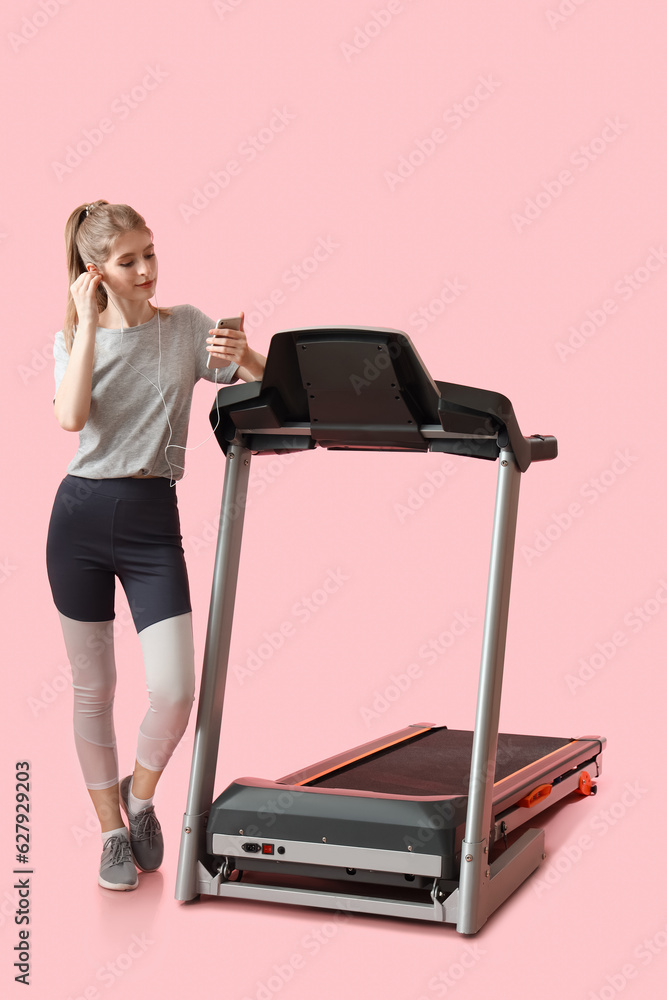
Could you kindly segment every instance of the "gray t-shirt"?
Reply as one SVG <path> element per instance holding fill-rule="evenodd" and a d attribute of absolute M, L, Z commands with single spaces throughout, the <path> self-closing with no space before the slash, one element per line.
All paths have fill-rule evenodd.
<path fill-rule="evenodd" d="M 90 415 L 79 435 L 79 447 L 66 472 L 92 479 L 115 478 L 142 475 L 182 478 L 189 417 L 194 385 L 201 378 L 222 384 L 235 381 L 238 365 L 234 363 L 217 370 L 207 368 L 206 338 L 216 323 L 190 304 L 172 307 L 170 315 L 154 317 L 146 323 L 121 330 L 98 328 L 96 332 Z M 56 393 L 69 360 L 63 333 L 58 331 L 54 346 Z M 158 387 L 162 389 L 163 403 Z"/>

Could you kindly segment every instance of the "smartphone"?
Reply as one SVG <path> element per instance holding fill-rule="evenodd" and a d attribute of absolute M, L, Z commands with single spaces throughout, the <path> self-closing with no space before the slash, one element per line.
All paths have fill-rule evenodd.
<path fill-rule="evenodd" d="M 216 324 L 216 329 L 227 330 L 240 330 L 241 326 L 241 316 L 226 318 L 219 319 Z M 227 367 L 231 362 L 214 358 L 210 352 L 208 354 L 207 367 L 211 369 Z"/>

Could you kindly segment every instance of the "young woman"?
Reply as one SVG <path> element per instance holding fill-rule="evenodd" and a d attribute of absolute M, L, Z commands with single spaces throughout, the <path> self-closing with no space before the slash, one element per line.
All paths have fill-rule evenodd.
<path fill-rule="evenodd" d="M 64 326 L 55 338 L 55 416 L 65 430 L 79 432 L 79 447 L 56 494 L 47 539 L 47 568 L 73 675 L 75 744 L 85 780 L 101 825 L 103 848 L 98 882 L 107 889 L 128 890 L 138 886 L 137 870 L 154 871 L 162 861 L 163 841 L 152 798 L 162 771 L 185 730 L 194 697 L 194 664 L 190 598 L 174 484 L 182 477 L 188 421 L 194 384 L 201 377 L 218 383 L 262 379 L 265 359 L 250 348 L 242 329 L 214 338 L 213 320 L 188 304 L 162 310 L 151 304 L 158 276 L 153 237 L 143 218 L 129 206 L 99 201 L 75 209 L 68 221 L 65 233 L 70 289 Z M 142 648 L 150 705 L 139 730 L 134 772 L 120 783 L 112 711 L 116 676 L 113 646 L 115 576 L 123 585 Z M 129 833 L 123 822 L 120 806 L 128 816 Z M 207 367 L 209 353 L 220 367 Z"/>

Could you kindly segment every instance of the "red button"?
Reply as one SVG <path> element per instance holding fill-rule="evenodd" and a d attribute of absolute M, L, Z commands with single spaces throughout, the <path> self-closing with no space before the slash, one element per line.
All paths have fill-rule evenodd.
<path fill-rule="evenodd" d="M 262 853 L 266 855 L 274 855 L 274 844 L 262 844 Z"/>

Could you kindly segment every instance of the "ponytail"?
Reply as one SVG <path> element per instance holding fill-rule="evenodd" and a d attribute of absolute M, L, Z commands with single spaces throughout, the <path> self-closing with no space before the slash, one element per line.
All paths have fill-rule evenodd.
<path fill-rule="evenodd" d="M 66 349 L 70 354 L 72 346 L 74 333 L 78 320 L 76 308 L 70 289 L 71 286 L 81 274 L 86 272 L 87 268 L 79 249 L 79 233 L 82 223 L 89 218 L 95 208 L 110 204 L 103 200 L 86 205 L 81 205 L 72 212 L 66 223 L 65 233 L 66 256 L 68 275 L 68 288 L 65 318 L 63 327 Z M 106 308 L 108 297 L 106 291 L 100 282 L 97 291 L 97 302 L 100 312 Z"/>

